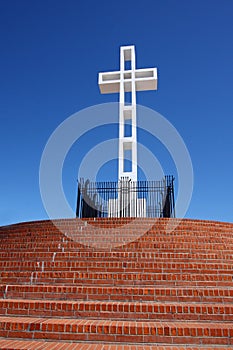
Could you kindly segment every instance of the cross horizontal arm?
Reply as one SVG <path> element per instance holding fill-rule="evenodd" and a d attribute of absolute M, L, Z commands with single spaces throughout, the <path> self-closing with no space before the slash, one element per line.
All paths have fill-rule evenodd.
<path fill-rule="evenodd" d="M 132 84 L 129 84 L 129 82 L 132 82 L 132 70 L 122 71 L 109 72 L 99 73 L 99 80 L 98 82 L 101 93 L 105 94 L 110 93 L 115 93 L 120 92 L 120 83 L 122 79 L 125 86 L 125 91 L 132 91 Z M 157 68 L 151 68 L 147 69 L 139 69 L 135 70 L 135 83 L 136 91 L 155 90 L 157 89 Z"/>

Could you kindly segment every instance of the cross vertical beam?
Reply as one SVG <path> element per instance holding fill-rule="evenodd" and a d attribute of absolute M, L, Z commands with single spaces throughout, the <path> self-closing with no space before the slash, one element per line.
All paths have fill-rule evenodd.
<path fill-rule="evenodd" d="M 133 181 L 137 181 L 137 140 L 136 117 L 136 100 L 135 77 L 135 49 L 133 45 L 128 47 L 121 47 L 120 52 L 120 94 L 119 117 L 119 143 L 118 178 L 120 179 L 127 178 Z M 126 135 L 126 124 L 128 119 L 131 131 Z M 128 160 L 128 168 L 126 165 Z"/>

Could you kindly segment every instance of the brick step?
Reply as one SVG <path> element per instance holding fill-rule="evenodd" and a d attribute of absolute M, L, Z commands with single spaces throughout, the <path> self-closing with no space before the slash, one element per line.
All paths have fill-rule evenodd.
<path fill-rule="evenodd" d="M 183 229 L 191 229 L 195 230 L 196 227 L 201 227 L 212 230 L 210 229 L 225 228 L 232 229 L 232 224 L 226 222 L 212 221 L 209 220 L 185 219 L 180 220 L 179 218 L 158 218 L 160 219 L 152 218 L 143 218 L 139 220 L 134 218 L 86 218 L 82 220 L 92 224 L 110 224 L 114 223 L 119 224 L 119 223 L 123 224 L 127 221 L 129 222 L 133 222 L 136 224 L 140 224 L 141 221 L 146 222 L 152 223 L 157 227 L 162 230 L 167 224 L 172 225 L 176 225 L 176 227 L 178 222 L 178 228 Z M 77 221 L 77 219 L 72 219 L 74 220 L 70 220 L 71 223 Z M 57 221 L 61 222 L 61 220 L 53 220 Z"/>
<path fill-rule="evenodd" d="M 192 273 L 201 271 L 204 273 L 208 273 L 212 274 L 213 272 L 226 274 L 233 271 L 233 260 L 223 259 L 202 260 L 198 259 L 193 260 L 189 259 L 159 259 L 155 260 L 143 259 L 136 260 L 122 259 L 120 261 L 117 259 L 83 259 L 85 258 L 77 259 L 64 259 L 60 260 L 56 259 L 56 256 L 49 259 L 44 259 L 35 255 L 34 257 L 28 260 L 22 257 L 19 261 L 11 259 L 0 260 L 0 271 L 4 272 L 9 271 L 15 272 L 18 271 L 44 271 L 48 272 L 53 271 L 65 271 L 69 272 L 72 271 L 76 272 L 80 271 L 101 272 L 101 271 L 108 272 L 133 272 L 157 272 L 169 272 L 178 273 L 183 271 Z"/>
<path fill-rule="evenodd" d="M 131 242 L 133 243 L 128 243 L 124 250 L 130 249 L 134 249 L 138 250 L 143 249 L 160 249 L 165 251 L 170 250 L 174 251 L 175 250 L 179 250 L 183 251 L 188 250 L 192 250 L 215 251 L 219 249 L 223 251 L 233 252 L 233 246 L 231 245 L 220 243 L 189 243 L 175 243 L 177 242 L 172 243 L 168 243 L 164 242 L 160 243 L 152 243 L 148 242 L 148 244 L 144 244 L 139 242 Z"/>
<path fill-rule="evenodd" d="M 25 340 L 15 340 L 11 339 L 3 340 L 0 339 L 0 349 L 3 350 L 51 350 L 222 350 L 229 349 L 228 345 L 216 346 L 201 346 L 196 345 L 192 346 L 172 345 L 153 345 L 153 348 L 149 345 L 130 344 L 126 345 L 122 345 L 118 343 L 105 344 L 93 343 L 88 343 L 88 344 L 77 342 L 61 342 L 47 341 Z"/>
<path fill-rule="evenodd" d="M 132 259 L 137 259 L 136 256 L 142 256 L 149 255 L 147 256 L 157 255 L 157 259 L 163 258 L 165 256 L 169 256 L 170 254 L 174 256 L 177 254 L 179 256 L 188 256 L 191 251 L 192 256 L 202 256 L 206 255 L 208 260 L 212 258 L 210 257 L 217 255 L 219 260 L 232 260 L 233 256 L 233 252 L 221 250 L 222 251 L 218 251 L 218 254 L 212 250 L 193 249 L 175 250 L 169 249 L 165 250 L 159 250 L 160 248 L 156 249 L 145 249 L 135 250 L 135 258 Z M 5 251 L 5 253 L 9 252 L 9 256 L 15 256 L 15 254 L 19 254 L 19 260 L 26 256 L 31 255 L 35 260 L 35 257 L 43 257 L 46 253 L 50 253 L 52 257 L 53 256 L 59 254 L 67 254 L 67 256 L 73 256 L 78 253 L 82 252 L 85 254 L 90 251 L 95 252 L 108 253 L 114 250 L 110 247 L 105 247 L 101 246 L 103 247 L 86 249 L 85 247 L 79 248 L 66 249 L 63 247 L 59 248 L 59 249 L 55 247 L 47 249 L 47 251 L 43 249 L 39 249 L 35 247 L 35 249 L 27 249 L 15 250 L 13 249 Z M 118 250 L 118 253 L 122 253 L 124 256 L 124 250 Z M 126 250 L 125 253 L 130 253 L 130 250 Z M 192 259 L 192 257 L 188 258 L 183 258 L 186 259 Z M 176 260 L 175 256 L 173 260 Z M 105 259 L 104 256 L 103 254 L 103 259 Z M 113 259 L 117 260 L 116 258 Z M 0 259 L 1 260 L 5 259 Z"/>
<path fill-rule="evenodd" d="M 66 245 L 71 245 L 75 244 L 82 245 L 87 245 L 100 242 L 112 242 L 121 245 L 126 243 L 128 245 L 130 244 L 136 247 L 148 247 L 160 245 L 169 244 L 169 246 L 178 245 L 183 245 L 187 246 L 194 245 L 203 246 L 203 245 L 207 248 L 213 245 L 217 247 L 227 248 L 232 250 L 233 244 L 233 238 L 223 238 L 215 237 L 211 238 L 207 237 L 207 238 L 196 236 L 190 236 L 172 237 L 155 235 L 150 237 L 145 236 L 141 237 L 137 237 L 135 234 L 131 236 L 125 236 L 122 234 L 115 234 L 111 235 L 107 232 L 102 235 L 97 234 L 95 235 L 90 232 L 90 235 L 83 236 L 79 234 L 71 239 L 71 238 L 62 236 L 62 237 L 56 239 L 52 237 L 21 237 L 20 235 L 16 238 L 7 239 L 0 237 L 0 248 L 3 249 L 12 248 L 14 245 L 18 248 L 31 247 L 35 245 L 38 247 L 48 246 L 50 247 L 61 244 L 65 246 Z M 137 242 L 134 241 L 137 239 Z"/>
<path fill-rule="evenodd" d="M 151 225 L 142 221 L 142 224 L 134 225 L 123 225 L 118 228 L 113 226 L 109 225 L 109 227 L 102 227 L 98 225 L 77 226 L 69 227 L 71 228 L 66 227 L 64 231 L 68 236 L 74 234 L 74 235 L 78 234 L 83 233 L 83 235 L 92 233 L 97 235 L 98 234 L 105 234 L 109 232 L 123 232 L 123 234 L 131 234 L 139 232 L 141 237 L 149 238 L 157 236 L 162 238 L 169 237 L 167 238 L 184 237 L 199 237 L 205 239 L 209 238 L 224 239 L 232 239 L 232 225 L 229 229 L 217 228 L 212 231 L 207 228 L 203 229 L 200 225 L 197 229 L 181 229 L 179 226 L 171 229 L 167 226 L 162 228 L 157 227 L 157 225 Z"/>
<path fill-rule="evenodd" d="M 211 230 L 211 228 L 198 225 L 196 229 L 192 227 L 193 228 L 183 228 L 179 225 L 175 227 L 175 229 L 168 230 L 167 227 L 168 226 L 160 228 L 158 225 L 154 225 L 148 229 L 148 236 L 151 232 L 153 234 L 157 234 L 161 236 L 179 236 L 183 235 L 190 236 L 198 237 L 196 236 L 212 237 L 227 238 L 227 237 L 231 238 L 232 230 L 232 228 L 231 223 L 229 228 L 221 226 L 215 228 Z"/>
<path fill-rule="evenodd" d="M 173 230 L 185 232 L 190 230 L 194 232 L 199 231 L 203 231 L 213 233 L 217 231 L 222 232 L 230 232 L 232 229 L 232 223 L 209 221 L 204 221 L 189 219 L 170 219 L 158 218 L 160 219 L 152 218 L 140 218 L 128 220 L 121 220 L 124 218 L 110 218 L 106 218 L 101 222 L 98 217 L 96 220 L 90 219 L 81 220 L 77 219 L 71 219 L 55 220 L 51 221 L 47 220 L 21 223 L 1 227 L 0 231 L 10 233 L 16 233 L 20 229 L 23 233 L 40 232 L 53 232 L 58 233 L 60 229 L 73 229 L 83 227 L 93 227 L 112 228 L 123 227 L 127 225 L 137 228 L 148 226 L 152 229 L 162 232 L 169 232 Z"/>
<path fill-rule="evenodd" d="M 130 273 L 126 272 L 124 273 L 96 272 L 42 272 L 28 272 L 20 271 L 14 272 L 8 271 L 10 272 L 0 272 L 0 284 L 62 284 L 66 285 L 75 284 L 85 284 L 90 285 L 94 284 L 115 285 L 126 285 L 130 286 L 137 285 L 142 285 L 149 286 L 156 284 L 157 286 L 162 285 L 183 285 L 191 283 L 194 283 L 200 286 L 204 285 L 209 286 L 226 286 L 230 287 L 233 286 L 233 280 L 232 273 L 226 274 L 214 274 L 204 275 L 201 270 L 199 273 L 176 273 L 178 274 L 170 273 Z"/>
<path fill-rule="evenodd" d="M 0 337 L 15 338 L 54 340 L 65 341 L 69 340 L 76 341 L 99 342 L 103 344 L 103 342 L 135 343 L 156 344 L 160 343 L 173 344 L 196 344 L 203 345 L 207 344 L 222 345 L 233 345 L 233 323 L 209 322 L 147 322 L 125 321 L 69 319 L 42 318 L 22 317 L 2 317 L 0 319 Z"/>
<path fill-rule="evenodd" d="M 32 244 L 33 242 L 38 243 L 43 242 L 43 243 L 47 242 L 52 243 L 60 243 L 66 241 L 72 241 L 72 239 L 62 234 L 59 236 L 48 235 L 50 236 L 40 235 L 40 233 L 38 233 L 38 235 L 33 236 L 29 236 L 21 235 L 20 230 L 18 234 L 16 237 L 10 237 L 12 236 L 6 237 L 4 237 L 4 236 L 0 234 L 0 245 L 5 244 L 13 244 L 14 242 L 17 244 L 23 243 L 24 244 L 28 243 Z"/>
<path fill-rule="evenodd" d="M 82 238 L 84 239 L 93 237 L 97 238 L 108 237 L 121 239 L 125 237 L 131 239 L 136 239 L 141 242 L 156 241 L 156 238 L 163 243 L 166 239 L 169 241 L 186 241 L 197 242 L 201 241 L 206 242 L 212 242 L 225 243 L 225 241 L 232 243 L 233 239 L 232 234 L 232 230 L 226 233 L 216 231 L 211 234 L 211 232 L 198 230 L 197 232 L 191 231 L 180 231 L 176 230 L 171 232 L 162 232 L 158 230 L 154 230 L 149 227 L 144 230 L 143 228 L 132 227 L 128 227 L 116 229 L 112 228 L 108 229 L 102 229 L 98 227 L 94 228 L 92 226 L 85 228 L 81 228 L 75 227 L 72 229 L 57 233 L 52 232 L 44 232 L 40 230 L 40 232 L 34 231 L 36 232 L 25 233 L 20 229 L 15 233 L 10 233 L 2 232 L 0 227 L 0 242 L 3 243 L 4 241 L 10 243 L 14 241 L 18 243 L 21 241 L 38 242 L 41 240 L 51 242 L 57 242 Z"/>
<path fill-rule="evenodd" d="M 60 232 L 55 234 L 53 231 L 47 232 L 43 232 L 42 230 L 33 232 L 25 233 L 20 229 L 15 233 L 11 233 L 7 234 L 4 230 L 2 233 L 0 227 L 0 243 L 3 244 L 4 242 L 9 244 L 22 242 L 24 243 L 43 242 L 47 241 L 48 243 L 55 242 L 59 243 L 63 241 L 80 240 L 88 241 L 93 238 L 100 239 L 106 239 L 104 238 L 119 240 L 119 242 L 124 241 L 125 237 L 129 241 L 137 240 L 141 243 L 156 242 L 172 242 L 174 241 L 178 243 L 189 242 L 217 243 L 219 244 L 223 243 L 233 244 L 232 230 L 226 233 L 216 231 L 212 233 L 208 231 L 203 231 L 199 230 L 195 232 L 191 230 L 190 232 L 176 230 L 172 232 L 162 232 L 158 230 L 154 230 L 150 228 L 145 230 L 135 227 L 115 229 L 114 228 L 108 229 L 100 229 L 99 227 L 95 230 L 92 226 L 85 228 L 74 227 L 69 230 L 66 229 L 67 234 Z"/>
<path fill-rule="evenodd" d="M 134 243 L 128 243 L 124 248 L 125 252 L 135 250 L 140 252 L 145 250 L 149 251 L 172 252 L 177 251 L 185 253 L 190 251 L 198 253 L 198 252 L 207 253 L 213 253 L 220 250 L 222 254 L 233 254 L 233 245 L 224 244 L 220 243 L 213 244 L 213 243 L 194 244 L 180 243 L 150 243 L 146 244 Z M 115 241 L 111 242 L 106 239 L 106 241 L 102 240 L 94 241 L 95 240 L 90 241 L 89 246 L 82 245 L 77 242 L 73 242 L 63 243 L 56 245 L 47 243 L 17 244 L 2 244 L 0 248 L 3 250 L 9 250 L 12 252 L 16 252 L 20 251 L 25 252 L 31 251 L 33 252 L 52 251 L 50 252 L 59 251 L 75 251 L 78 249 L 86 250 L 88 248 L 101 249 L 111 249 L 115 247 L 118 251 L 123 249 L 122 245 L 117 245 Z"/>
<path fill-rule="evenodd" d="M 148 287 L 125 287 L 87 286 L 80 285 L 78 286 L 70 285 L 72 286 L 40 285 L 0 285 L 0 298 L 10 299 L 21 298 L 26 299 L 63 300 L 85 300 L 126 301 L 133 302 L 131 301 L 172 302 L 190 302 L 219 303 L 217 302 L 227 303 L 232 302 L 233 294 L 233 288 L 209 288 L 193 287 L 189 286 L 188 288 Z"/>
<path fill-rule="evenodd" d="M 50 252 L 51 251 L 62 251 L 67 250 L 65 251 L 82 249 L 87 250 L 86 246 L 81 245 L 77 242 L 61 243 L 57 244 L 53 244 L 53 242 L 51 242 L 51 244 L 45 242 L 43 243 L 39 242 L 39 243 L 33 242 L 35 243 L 30 243 L 21 244 L 23 243 L 15 244 L 13 243 L 8 245 L 4 244 L 0 245 L 0 249 L 3 250 L 9 250 L 12 252 L 17 252 L 22 251 L 22 252 L 26 251 L 30 251 L 34 252 L 39 251 L 43 252 L 44 251 Z"/>
<path fill-rule="evenodd" d="M 40 251 L 45 251 L 63 250 L 67 251 L 75 249 L 89 250 L 93 250 L 93 248 L 101 249 L 112 248 L 116 247 L 116 250 L 123 250 L 126 252 L 135 249 L 136 251 L 140 251 L 143 249 L 147 250 L 152 249 L 152 250 L 160 249 L 165 252 L 171 250 L 178 250 L 181 252 L 202 249 L 200 250 L 214 253 L 215 251 L 220 250 L 223 252 L 229 252 L 229 253 L 233 251 L 233 244 L 226 243 L 208 242 L 184 242 L 182 243 L 174 241 L 172 242 L 159 242 L 158 240 L 154 242 L 151 241 L 147 242 L 139 242 L 119 240 L 103 239 L 98 238 L 98 239 L 91 238 L 86 241 L 81 241 L 81 239 L 76 241 L 54 242 L 43 241 L 33 242 L 22 242 L 22 241 L 18 243 L 14 242 L 8 243 L 6 241 L 0 245 L 0 250 L 5 251 L 10 250 L 15 252 L 20 251 L 34 251 L 37 249 Z"/>
<path fill-rule="evenodd" d="M 48 235 L 46 232 L 23 234 L 19 229 L 19 232 L 15 234 L 10 234 L 8 235 L 0 233 L 1 244 L 5 242 L 10 243 L 14 242 L 18 243 L 23 242 L 31 242 L 29 243 L 44 241 L 53 242 L 70 241 L 70 240 L 82 238 L 82 239 L 95 237 L 98 238 L 106 237 L 106 236 L 118 238 L 122 238 L 126 237 L 133 240 L 136 238 L 140 242 L 149 242 L 147 241 L 156 242 L 156 241 L 163 242 L 167 241 L 170 242 L 176 241 L 177 242 L 198 242 L 200 241 L 206 243 L 228 243 L 232 244 L 233 240 L 232 234 L 232 230 L 226 234 L 215 232 L 213 234 L 205 232 L 197 231 L 196 233 L 192 231 L 190 232 L 181 232 L 177 231 L 173 232 L 163 232 L 156 230 L 150 230 L 146 232 L 142 232 L 138 231 L 134 228 L 124 231 L 112 229 L 104 229 L 102 230 L 98 228 L 95 232 L 91 227 L 83 230 L 75 228 L 75 232 L 72 231 L 66 235 L 62 233 L 58 234 L 53 234 L 51 231 Z"/>
<path fill-rule="evenodd" d="M 223 238 L 219 240 L 218 234 L 215 238 L 211 239 L 207 236 L 207 238 L 200 238 L 193 235 L 185 236 L 183 235 L 179 240 L 176 236 L 170 238 L 165 235 L 161 237 L 155 234 L 149 238 L 148 234 L 141 236 L 132 232 L 131 234 L 125 234 L 120 232 L 105 232 L 102 234 L 98 233 L 94 234 L 91 230 L 89 235 L 83 235 L 79 231 L 77 235 L 73 235 L 74 240 L 64 235 L 63 235 L 58 238 L 53 238 L 53 236 L 44 237 L 44 238 L 39 235 L 36 237 L 22 237 L 20 233 L 19 233 L 17 238 L 14 237 L 7 239 L 0 235 L 0 247 L 5 249 L 6 247 L 12 248 L 14 245 L 18 248 L 27 246 L 30 247 L 34 245 L 38 247 L 42 247 L 46 245 L 50 246 L 62 244 L 71 246 L 75 244 L 78 245 L 81 243 L 86 245 L 96 243 L 112 242 L 120 245 L 127 243 L 127 246 L 140 247 L 149 247 L 158 245 L 163 246 L 167 244 L 170 246 L 178 245 L 183 245 L 187 246 L 194 245 L 203 246 L 206 248 L 214 246 L 225 247 L 232 250 L 233 242 L 233 238 Z"/>
<path fill-rule="evenodd" d="M 191 302 L 187 303 L 167 302 L 168 303 L 154 302 L 140 302 L 98 301 L 59 301 L 55 300 L 45 301 L 25 299 L 0 299 L 0 316 L 13 316 L 54 317 L 103 319 L 118 320 L 127 320 L 162 321 L 176 321 L 180 320 L 185 321 L 209 321 L 213 322 L 224 321 L 228 322 L 233 321 L 233 307 L 232 303 L 227 304 L 217 303 L 195 303 Z"/>
<path fill-rule="evenodd" d="M 107 272 L 126 272 L 145 273 L 149 272 L 154 273 L 162 273 L 168 272 L 179 273 L 184 271 L 186 273 L 197 273 L 200 271 L 206 274 L 227 274 L 233 271 L 233 265 L 229 263 L 212 263 L 188 262 L 183 263 L 179 262 L 163 262 L 149 261 L 145 262 L 125 261 L 93 261 L 89 260 L 69 261 L 15 261 L 12 260 L 4 262 L 0 261 L 0 271 L 41 271 L 47 272 L 54 271 L 52 272 L 61 271 L 73 272 L 82 271 L 93 271 L 98 272 L 102 271 Z"/>
<path fill-rule="evenodd" d="M 17 230 L 14 232 L 9 232 L 6 230 L 3 232 L 1 232 L 1 227 L 0 229 L 0 238 L 8 241 L 9 240 L 18 240 L 21 238 L 20 237 L 24 240 L 29 239 L 27 240 L 31 240 L 33 239 L 38 240 L 40 236 L 42 240 L 48 239 L 48 240 L 52 238 L 55 240 L 61 240 L 65 238 L 63 237 L 66 237 L 62 232 L 58 231 L 59 232 L 48 231 L 44 231 L 40 229 L 40 231 L 31 231 L 25 232 L 21 229 Z"/>
<path fill-rule="evenodd" d="M 16 231 L 20 228 L 26 232 L 34 231 L 38 230 L 57 231 L 56 225 L 62 228 L 68 228 L 84 226 L 88 224 L 93 226 L 116 227 L 124 226 L 124 225 L 132 223 L 135 227 L 140 227 L 146 224 L 151 226 L 162 231 L 167 229 L 167 227 L 174 227 L 178 230 L 192 230 L 194 231 L 200 229 L 211 232 L 221 231 L 232 230 L 232 223 L 203 220 L 183 219 L 182 220 L 178 219 L 160 218 L 161 219 L 151 218 L 142 218 L 138 219 L 132 218 L 86 218 L 81 220 L 79 219 L 62 219 L 50 221 L 48 220 L 44 220 L 31 222 L 21 223 L 3 227 L 4 229 L 12 232 Z"/>
<path fill-rule="evenodd" d="M 24 252 L 0 251 L 0 261 L 16 260 L 33 261 L 75 261 L 79 260 L 106 261 L 119 261 L 119 259 L 123 261 L 134 261 L 145 262 L 149 260 L 155 261 L 159 260 L 160 262 L 165 261 L 173 262 L 173 260 L 183 262 L 191 261 L 198 262 L 223 263 L 221 262 L 233 263 L 233 256 L 230 254 L 224 254 L 220 251 L 213 253 L 193 253 L 192 251 L 183 253 L 177 252 L 147 252 L 143 251 L 135 252 L 113 251 L 101 251 L 85 250 L 87 251 L 63 252 Z"/>
<path fill-rule="evenodd" d="M 148 227 L 154 231 L 169 232 L 176 230 L 178 232 L 207 232 L 211 234 L 217 232 L 223 233 L 232 232 L 232 223 L 216 222 L 212 221 L 212 222 L 188 219 L 168 219 L 168 220 L 152 218 L 153 219 L 144 218 L 128 221 L 124 221 L 119 218 L 116 219 L 115 223 L 112 218 L 107 222 L 105 218 L 101 223 L 99 220 L 92 220 L 66 219 L 61 222 L 60 220 L 46 221 L 41 221 L 21 223 L 8 226 L 4 226 L 0 228 L 0 232 L 4 234 L 16 234 L 20 229 L 24 235 L 37 232 L 41 233 L 45 232 L 50 233 L 59 233 L 59 230 L 74 230 L 82 228 L 94 227 L 103 228 L 114 228 L 133 227 L 137 229 Z"/>
<path fill-rule="evenodd" d="M 2 227 L 2 230 L 11 232 L 18 231 L 19 228 L 25 232 L 37 231 L 46 230 L 49 232 L 54 231 L 59 231 L 54 224 L 62 228 L 70 228 L 79 226 L 83 226 L 87 223 L 94 226 L 118 227 L 128 224 L 132 223 L 136 227 L 140 227 L 146 225 L 150 225 L 161 231 L 166 230 L 168 226 L 169 228 L 174 227 L 178 230 L 185 231 L 192 231 L 203 230 L 207 232 L 226 231 L 232 231 L 232 225 L 231 223 L 212 221 L 205 220 L 179 219 L 174 219 L 162 218 L 158 219 L 152 218 L 142 218 L 138 219 L 130 218 L 100 218 L 90 219 L 92 218 L 83 220 L 77 219 L 62 219 L 50 221 L 46 220 L 22 223 Z"/>
<path fill-rule="evenodd" d="M 154 242 L 151 241 L 147 242 L 139 242 L 119 240 L 103 239 L 98 238 L 98 239 L 91 238 L 86 241 L 76 240 L 78 241 L 50 242 L 46 241 L 30 242 L 13 242 L 9 243 L 5 241 L 0 246 L 0 251 L 22 252 L 33 252 L 37 250 L 46 252 L 55 251 L 74 251 L 78 249 L 83 251 L 104 250 L 107 248 L 111 251 L 113 250 L 118 251 L 130 252 L 134 250 L 140 252 L 144 250 L 148 253 L 148 250 L 155 252 L 159 249 L 163 252 L 172 251 L 175 253 L 179 252 L 182 253 L 188 252 L 193 250 L 195 252 L 200 250 L 204 253 L 211 253 L 213 254 L 219 250 L 223 253 L 227 253 L 229 254 L 233 252 L 233 244 L 212 242 L 185 242 L 179 242 L 175 241 L 167 242 L 166 241 L 160 242 L 158 240 Z"/>

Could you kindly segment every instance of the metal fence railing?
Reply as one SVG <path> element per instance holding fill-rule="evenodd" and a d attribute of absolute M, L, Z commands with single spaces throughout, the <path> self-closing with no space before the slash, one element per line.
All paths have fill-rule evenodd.
<path fill-rule="evenodd" d="M 174 176 L 165 176 L 161 181 L 140 181 L 134 182 L 127 179 L 123 179 L 118 182 L 91 182 L 88 180 L 84 181 L 82 178 L 78 183 L 77 205 L 76 210 L 76 217 L 80 218 L 99 217 L 175 217 L 174 184 Z"/>

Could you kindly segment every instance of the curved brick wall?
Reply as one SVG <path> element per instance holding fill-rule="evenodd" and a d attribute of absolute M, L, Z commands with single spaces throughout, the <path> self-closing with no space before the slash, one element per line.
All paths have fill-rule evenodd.
<path fill-rule="evenodd" d="M 233 348 L 233 224 L 209 221 L 168 219 L 153 220 L 149 219 L 102 219 L 82 221 L 75 219 L 55 221 L 62 229 L 62 233 L 50 220 L 17 224 L 0 228 L 0 349 L 107 349 L 112 350 L 147 349 L 220 349 Z"/>

